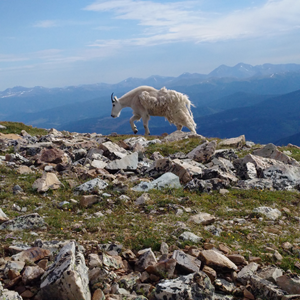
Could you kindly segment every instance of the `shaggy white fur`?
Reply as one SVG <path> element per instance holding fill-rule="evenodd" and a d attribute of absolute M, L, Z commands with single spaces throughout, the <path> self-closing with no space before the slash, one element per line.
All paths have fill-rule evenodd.
<path fill-rule="evenodd" d="M 193 115 L 191 109 L 193 105 L 186 95 L 173 90 L 167 90 L 165 87 L 159 90 L 146 86 L 141 86 L 129 92 L 120 98 L 114 97 L 112 101 L 113 106 L 111 114 L 112 117 L 118 117 L 123 107 L 131 107 L 133 110 L 133 117 L 129 120 L 134 133 L 137 133 L 137 129 L 133 122 L 142 118 L 145 130 L 145 135 L 150 134 L 148 123 L 151 116 L 160 116 L 165 117 L 168 121 L 176 126 L 178 130 L 181 130 L 183 126 L 187 127 L 192 132 L 196 133 L 196 125 L 193 119 Z"/>

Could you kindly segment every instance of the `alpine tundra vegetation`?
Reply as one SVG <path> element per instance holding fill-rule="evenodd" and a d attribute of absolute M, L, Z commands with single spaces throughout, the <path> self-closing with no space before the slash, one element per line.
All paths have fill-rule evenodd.
<path fill-rule="evenodd" d="M 177 131 L 168 135 L 147 137 L 128 135 L 81 134 L 72 132 L 33 128 L 20 123 L 0 122 L 0 252 L 0 299 L 69 299 L 150 299 L 298 299 L 300 292 L 299 262 L 300 244 L 300 193 L 300 149 L 296 146 L 277 147 L 272 144 L 260 145 L 250 142 L 243 136 L 223 140 Z"/>

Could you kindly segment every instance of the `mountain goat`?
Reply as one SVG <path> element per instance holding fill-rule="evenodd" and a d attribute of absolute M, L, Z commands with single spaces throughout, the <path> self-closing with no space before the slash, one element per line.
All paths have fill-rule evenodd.
<path fill-rule="evenodd" d="M 193 119 L 193 115 L 191 111 L 191 106 L 194 106 L 186 95 L 172 90 L 167 90 L 164 86 L 162 89 L 158 90 L 152 87 L 146 86 L 140 86 L 123 95 L 119 100 L 116 96 L 111 95 L 112 107 L 111 116 L 114 118 L 119 117 L 121 110 L 125 107 L 131 107 L 133 111 L 133 115 L 130 119 L 130 124 L 134 133 L 138 132 L 137 128 L 134 123 L 134 121 L 142 119 L 145 130 L 145 135 L 149 135 L 150 133 L 148 126 L 150 116 L 160 116 L 165 117 L 168 121 L 176 126 L 177 130 L 181 130 L 183 126 L 187 127 L 191 132 L 196 133 L 195 129 L 196 125 Z"/>

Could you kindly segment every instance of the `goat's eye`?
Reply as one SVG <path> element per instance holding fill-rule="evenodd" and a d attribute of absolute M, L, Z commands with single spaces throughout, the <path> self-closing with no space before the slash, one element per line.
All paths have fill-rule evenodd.
<path fill-rule="evenodd" d="M 115 107 L 115 104 L 113 104 L 113 107 Z"/>

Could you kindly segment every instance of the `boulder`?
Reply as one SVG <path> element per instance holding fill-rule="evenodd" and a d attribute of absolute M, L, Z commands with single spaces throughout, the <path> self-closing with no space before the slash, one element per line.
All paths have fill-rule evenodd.
<path fill-rule="evenodd" d="M 272 266 L 268 266 L 259 271 L 257 275 L 266 280 L 270 281 L 275 284 L 276 284 L 276 279 L 281 276 L 283 275 L 283 270 L 279 268 Z"/>
<path fill-rule="evenodd" d="M 41 285 L 41 295 L 43 299 L 55 300 L 74 300 L 78 299 L 87 300 L 91 300 L 91 294 L 89 288 L 88 268 L 86 266 L 84 256 L 76 250 L 75 242 L 70 242 L 64 246 L 56 257 L 54 262 L 43 275 Z"/>
<path fill-rule="evenodd" d="M 42 162 L 48 163 L 52 163 L 56 164 L 60 163 L 67 162 L 66 160 L 64 151 L 61 150 L 56 148 L 52 148 L 50 149 L 42 149 L 42 150 L 39 155 L 38 162 L 39 163 L 44 163 Z"/>
<path fill-rule="evenodd" d="M 31 262 L 33 263 L 46 257 L 49 257 L 50 253 L 50 251 L 46 249 L 43 249 L 39 247 L 33 247 L 28 249 L 27 249 L 16 254 L 11 257 L 13 261 L 18 261 L 27 262 L 25 261 Z"/>
<path fill-rule="evenodd" d="M 185 188 L 190 190 L 191 191 L 196 191 L 205 192 L 207 193 L 212 191 L 213 189 L 213 184 L 208 180 L 203 180 L 196 178 L 195 178 L 189 182 L 185 185 Z"/>
<path fill-rule="evenodd" d="M 298 275 L 292 274 L 286 274 L 276 278 L 276 284 L 282 289 L 290 294 L 300 294 L 300 278 Z"/>
<path fill-rule="evenodd" d="M 214 154 L 216 149 L 217 144 L 218 143 L 214 140 L 210 142 L 206 142 L 200 145 L 195 148 L 190 152 L 187 154 L 187 158 L 193 159 L 194 160 L 198 162 L 205 163 L 209 162 Z"/>
<path fill-rule="evenodd" d="M 283 296 L 287 294 L 287 292 L 279 288 L 274 284 L 269 281 L 265 280 L 254 274 L 250 277 L 250 283 L 252 287 L 253 293 L 256 297 L 260 297 L 264 299 L 281 300 L 282 300 Z"/>
<path fill-rule="evenodd" d="M 200 213 L 199 213 L 190 217 L 188 220 L 188 222 L 191 222 L 202 225 L 208 225 L 213 224 L 216 218 L 212 215 L 207 213 L 202 212 Z"/>
<path fill-rule="evenodd" d="M 178 141 L 186 139 L 193 137 L 194 138 L 199 138 L 200 140 L 204 140 L 206 139 L 202 136 L 191 132 L 185 132 L 177 130 L 176 131 L 170 134 L 163 138 L 162 142 L 171 142 Z"/>
<path fill-rule="evenodd" d="M 220 146 L 236 148 L 240 147 L 244 145 L 246 141 L 245 139 L 245 135 L 241 135 L 241 136 L 233 138 L 222 140 L 218 145 Z"/>
<path fill-rule="evenodd" d="M 187 231 L 183 232 L 179 237 L 179 240 L 184 241 L 188 241 L 192 242 L 196 244 L 201 242 L 203 239 L 203 238 L 198 236 L 191 232 Z"/>
<path fill-rule="evenodd" d="M 21 139 L 23 138 L 19 135 L 15 134 L 6 134 L 0 133 L 0 139 L 4 139 L 17 140 Z"/>
<path fill-rule="evenodd" d="M 126 150 L 116 144 L 109 141 L 108 141 L 101 144 L 100 144 L 99 148 L 103 150 L 103 154 L 111 160 L 118 159 L 120 159 L 124 157 L 128 154 Z"/>
<path fill-rule="evenodd" d="M 0 224 L 9 220 L 8 216 L 3 212 L 1 208 L 0 209 Z"/>
<path fill-rule="evenodd" d="M 155 180 L 151 182 L 142 182 L 138 185 L 132 188 L 132 190 L 137 191 L 148 191 L 152 189 L 172 188 L 180 188 L 181 186 L 179 179 L 179 177 L 172 173 L 168 172 Z"/>
<path fill-rule="evenodd" d="M 105 169 L 110 171 L 127 170 L 135 170 L 137 169 L 138 161 L 138 153 L 136 152 L 125 156 L 122 158 L 121 159 L 112 161 L 105 166 Z"/>
<path fill-rule="evenodd" d="M 131 138 L 125 139 L 124 142 L 130 146 L 132 148 L 133 148 L 138 144 L 143 147 L 145 148 L 152 144 L 161 143 L 160 139 L 148 140 L 144 137 L 133 137 Z"/>
<path fill-rule="evenodd" d="M 22 274 L 22 282 L 26 285 L 30 284 L 32 282 L 36 281 L 43 275 L 45 271 L 41 268 L 38 266 L 26 266 Z"/>
<path fill-rule="evenodd" d="M 158 283 L 154 292 L 155 299 L 160 300 L 179 300 L 188 299 L 199 300 L 203 299 L 210 300 L 214 299 L 214 287 L 211 282 L 208 276 L 204 272 L 200 271 L 199 272 L 190 274 L 186 276 L 180 276 L 176 279 L 172 279 L 164 280 Z"/>
<path fill-rule="evenodd" d="M 235 271 L 238 269 L 236 265 L 224 255 L 214 250 L 205 250 L 201 251 L 198 258 L 200 259 L 202 263 L 216 270 L 220 270 L 227 271 L 225 270 Z"/>
<path fill-rule="evenodd" d="M 200 269 L 201 263 L 199 260 L 192 256 L 183 252 L 182 250 L 175 250 L 172 257 L 176 262 L 176 268 L 180 269 L 182 273 L 189 273 L 198 272 Z"/>
<path fill-rule="evenodd" d="M 257 270 L 259 266 L 257 263 L 253 262 L 251 262 L 240 270 L 240 272 L 238 272 L 237 279 L 239 281 L 245 285 L 247 284 L 247 282 L 251 277 Z"/>
<path fill-rule="evenodd" d="M 14 218 L 16 219 L 9 220 L 5 222 L 0 225 L 0 230 L 6 230 L 15 231 L 29 229 L 45 229 L 46 227 L 46 223 L 45 223 L 43 218 L 36 213 L 32 213 L 32 214 L 25 215 Z"/>
<path fill-rule="evenodd" d="M 147 267 L 151 265 L 155 265 L 157 262 L 157 261 L 156 257 L 151 248 L 145 248 L 147 249 L 140 250 L 138 253 L 139 256 L 136 264 L 136 268 L 138 271 L 142 271 L 146 269 Z"/>
<path fill-rule="evenodd" d="M 202 164 L 190 159 L 173 159 L 173 162 L 181 166 L 186 170 L 187 170 L 189 174 L 193 177 L 201 177 L 203 173 L 203 169 L 205 169 L 204 165 L 202 165 Z"/>
<path fill-rule="evenodd" d="M 274 159 L 282 162 L 285 164 L 293 165 L 296 166 L 300 166 L 300 164 L 294 159 L 285 154 L 278 150 L 276 146 L 274 144 L 270 143 L 264 147 L 253 151 L 253 154 L 257 156 L 261 156 L 261 157 Z"/>
<path fill-rule="evenodd" d="M 25 175 L 34 173 L 34 171 L 30 168 L 28 166 L 22 165 L 24 166 L 20 166 L 17 170 L 18 173 L 22 175 Z"/>
<path fill-rule="evenodd" d="M 239 188 L 247 190 L 251 189 L 262 190 L 273 190 L 273 182 L 271 179 L 255 178 L 257 179 L 239 180 L 235 186 Z"/>
<path fill-rule="evenodd" d="M 253 213 L 258 213 L 256 214 L 264 215 L 267 219 L 274 220 L 278 219 L 281 215 L 281 213 L 278 209 L 274 209 L 269 207 L 258 207 L 253 209 Z"/>
<path fill-rule="evenodd" d="M 6 264 L 3 272 L 5 277 L 10 279 L 14 279 L 12 278 L 8 278 L 10 277 L 9 274 L 13 272 L 16 276 L 20 274 L 23 269 L 25 265 L 25 262 L 19 261 L 8 261 Z"/>
<path fill-rule="evenodd" d="M 79 192 L 88 193 L 97 192 L 106 188 L 108 185 L 105 181 L 98 178 L 96 178 L 81 184 L 83 185 L 77 186 L 74 190 L 75 192 Z"/>
<path fill-rule="evenodd" d="M 0 283 L 0 299 L 7 300 L 23 300 L 23 299 L 19 294 L 18 292 L 13 291 L 6 289 L 3 288 L 2 283 L 1 281 Z"/>
<path fill-rule="evenodd" d="M 163 158 L 155 161 L 154 168 L 150 170 L 149 174 L 152 176 L 156 177 L 157 175 L 161 175 L 165 173 L 170 172 L 178 176 L 181 182 L 185 183 L 189 182 L 192 178 L 192 177 L 188 169 L 187 169 L 181 164 L 179 164 L 175 162 L 168 158 Z"/>
<path fill-rule="evenodd" d="M 94 204 L 99 202 L 100 201 L 100 197 L 97 195 L 83 195 L 80 199 L 80 206 L 86 208 L 92 206 Z"/>
<path fill-rule="evenodd" d="M 44 172 L 41 178 L 38 179 L 33 183 L 32 188 L 38 191 L 39 192 L 45 192 L 49 190 L 50 189 L 59 189 L 62 185 L 62 184 L 58 179 L 56 175 L 57 174 Z"/>

